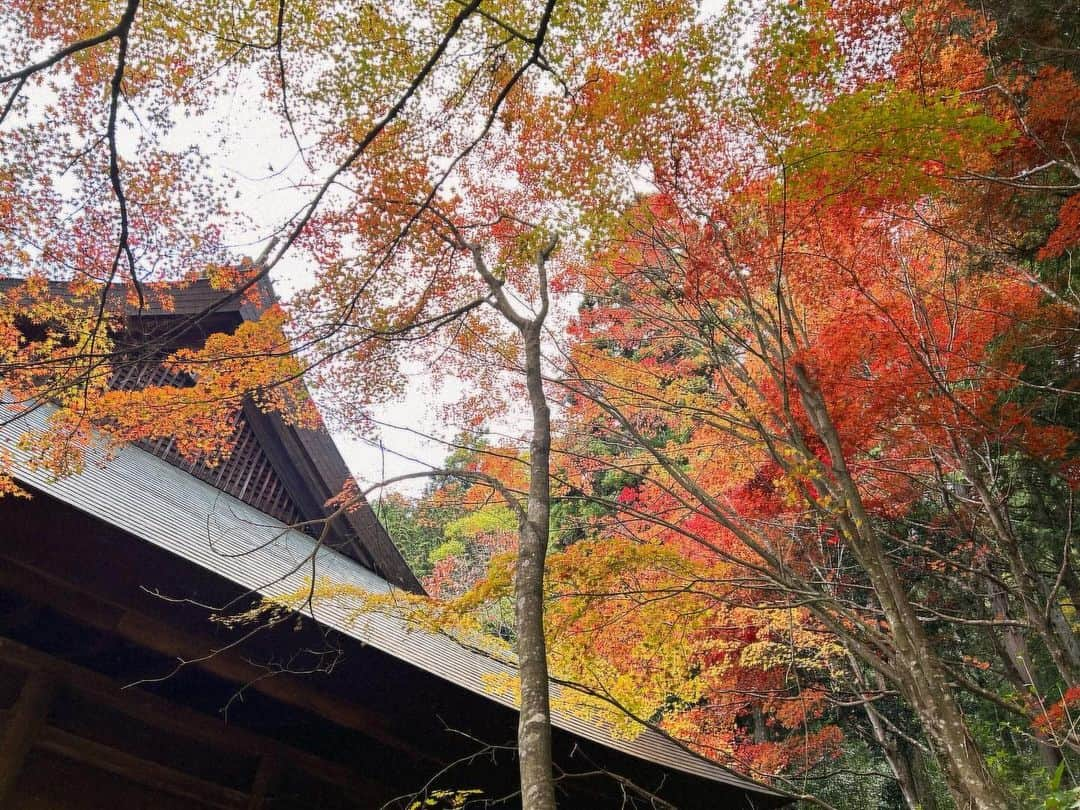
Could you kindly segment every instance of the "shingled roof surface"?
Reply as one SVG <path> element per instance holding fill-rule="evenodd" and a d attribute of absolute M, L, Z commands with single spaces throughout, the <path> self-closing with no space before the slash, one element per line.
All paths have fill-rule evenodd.
<path fill-rule="evenodd" d="M 126 294 L 131 288 L 126 285 L 116 284 L 110 291 L 108 310 L 118 311 L 122 304 L 125 311 L 130 314 L 155 315 L 179 315 L 188 316 L 204 314 L 209 311 L 238 313 L 242 307 L 251 304 L 242 296 L 232 297 L 229 293 L 215 288 L 208 279 L 196 279 L 191 281 L 168 284 L 152 284 L 144 288 L 146 293 L 142 309 Z M 73 300 L 72 284 L 66 281 L 48 281 L 50 295 Z M 0 279 L 0 294 L 22 287 L 27 279 L 9 277 Z M 258 294 L 264 296 L 273 294 L 268 284 L 261 284 Z"/>

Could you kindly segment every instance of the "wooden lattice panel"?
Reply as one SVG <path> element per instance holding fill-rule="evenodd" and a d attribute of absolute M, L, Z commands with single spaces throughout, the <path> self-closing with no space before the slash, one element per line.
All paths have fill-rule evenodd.
<path fill-rule="evenodd" d="M 245 415 L 238 409 L 233 418 L 233 428 L 229 443 L 230 451 L 224 459 L 217 459 L 202 455 L 192 458 L 183 456 L 177 451 L 173 438 L 138 441 L 138 446 L 265 513 L 289 524 L 301 521 L 300 513 L 261 447 Z M 120 367 L 109 383 L 114 390 L 138 390 L 151 386 L 169 385 L 185 387 L 193 383 L 188 377 L 174 373 L 159 363 L 137 362 Z"/>

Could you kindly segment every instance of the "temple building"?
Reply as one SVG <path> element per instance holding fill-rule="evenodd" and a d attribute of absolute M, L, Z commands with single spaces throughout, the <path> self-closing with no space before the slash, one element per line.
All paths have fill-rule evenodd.
<path fill-rule="evenodd" d="M 339 492 L 350 473 L 326 431 L 295 428 L 247 403 L 236 419 L 232 454 L 220 465 L 184 459 L 167 440 L 125 446 L 108 460 L 104 444 L 90 447 L 83 472 L 58 479 L 33 465 L 18 441 L 26 430 L 43 425 L 51 406 L 45 404 L 0 425 L 0 450 L 11 454 L 17 480 L 33 497 L 0 501 L 0 808 L 90 810 L 223 808 L 228 810 L 450 807 L 452 793 L 464 790 L 477 807 L 520 807 L 514 746 L 517 718 L 512 699 L 490 687 L 494 679 L 514 676 L 512 666 L 382 613 L 359 616 L 329 602 L 270 622 L 238 626 L 214 620 L 215 608 L 230 604 L 236 611 L 316 575 L 377 592 L 423 590 L 369 507 L 360 508 L 335 524 L 327 545 L 290 526 L 326 517 L 326 500 Z M 602 723 L 556 710 L 553 735 L 561 808 L 769 808 L 784 805 L 788 798 L 709 761 L 652 729 L 626 740 Z M 259 308 L 227 297 L 202 281 L 176 290 L 172 307 L 150 307 L 128 317 L 126 329 L 132 337 L 170 327 L 177 345 L 196 345 L 214 331 L 230 331 Z M 131 388 L 163 381 L 163 368 L 147 362 L 116 373 L 113 386 Z"/>

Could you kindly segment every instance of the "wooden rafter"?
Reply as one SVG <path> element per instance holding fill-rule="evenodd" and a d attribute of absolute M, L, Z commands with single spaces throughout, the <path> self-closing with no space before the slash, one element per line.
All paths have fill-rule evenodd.
<path fill-rule="evenodd" d="M 154 695 L 126 688 L 98 674 L 0 636 L 0 665 L 29 673 L 14 709 L 0 712 L 0 726 L 3 730 L 0 760 L 3 764 L 4 788 L 13 788 L 27 753 L 35 747 L 170 794 L 199 802 L 199 806 L 241 810 L 246 807 L 258 807 L 272 789 L 274 773 L 267 768 L 285 762 L 320 782 L 336 786 L 363 806 L 364 798 L 385 794 L 385 787 L 345 767 L 255 733 L 219 721 Z M 69 690 L 111 710 L 170 735 L 188 738 L 219 752 L 221 756 L 257 756 L 259 762 L 247 792 L 237 790 L 47 724 L 49 702 L 58 689 Z M 0 807 L 6 806 L 0 793 Z"/>

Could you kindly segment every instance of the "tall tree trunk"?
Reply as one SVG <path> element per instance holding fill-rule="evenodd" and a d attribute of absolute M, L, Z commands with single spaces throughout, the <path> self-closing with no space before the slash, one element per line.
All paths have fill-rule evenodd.
<path fill-rule="evenodd" d="M 1016 686 L 1030 708 L 1038 711 L 1038 688 L 1031 666 L 1031 660 L 1025 637 L 1015 626 L 1007 625 L 1002 628 L 1000 633 L 992 633 L 992 641 L 1004 663 L 1006 676 Z M 996 620 L 1009 620 L 1009 608 L 1007 595 L 1002 587 L 987 575 L 985 581 L 992 614 Z M 1061 761 L 1061 752 L 1044 734 L 1034 733 L 1041 759 L 1049 771 L 1053 772 Z"/>
<path fill-rule="evenodd" d="M 914 711 L 939 762 L 958 810 L 1006 810 L 1009 806 L 1005 793 L 992 776 L 967 727 L 954 690 L 948 684 L 944 670 L 936 651 L 925 634 L 894 570 L 881 549 L 870 547 L 866 567 L 890 627 L 896 655 L 892 663 L 897 675 L 900 692 Z"/>
<path fill-rule="evenodd" d="M 491 296 L 488 302 L 520 333 L 524 351 L 524 372 L 532 418 L 529 485 L 524 519 L 519 518 L 519 545 L 515 577 L 515 602 L 514 611 L 520 690 L 518 737 L 519 770 L 522 805 L 525 810 L 556 810 L 551 743 L 549 680 L 544 627 L 544 573 L 550 526 L 550 460 L 551 438 L 550 413 L 543 384 L 541 344 L 544 324 L 549 308 L 547 262 L 559 241 L 554 235 L 538 253 L 536 263 L 540 300 L 539 310 L 530 317 L 518 311 L 503 290 L 504 281 L 490 271 L 479 246 L 462 241 L 460 246 L 471 252 L 475 269 L 488 286 Z"/>
<path fill-rule="evenodd" d="M 841 518 L 852 552 L 867 575 L 889 627 L 895 654 L 891 663 L 896 673 L 896 685 L 918 718 L 939 762 L 958 810 L 1007 810 L 1008 802 L 1004 790 L 993 778 L 967 727 L 961 710 L 937 652 L 925 633 L 902 581 L 888 557 L 848 467 L 842 444 L 823 397 L 804 366 L 794 363 L 795 378 L 800 398 L 815 431 L 828 452 L 833 485 L 845 508 Z"/>
<path fill-rule="evenodd" d="M 970 455 L 961 453 L 961 461 L 963 472 L 975 490 L 1003 555 L 1007 561 L 1029 626 L 1038 634 L 1062 677 L 1070 687 L 1080 682 L 1080 641 L 1063 612 L 1058 597 L 1049 593 L 1046 583 L 1025 557 L 1021 545 L 1012 528 L 1007 511 L 995 498 L 989 486 L 983 478 L 977 465 Z"/>
<path fill-rule="evenodd" d="M 551 746 L 549 685 L 544 628 L 544 605 L 543 582 L 550 523 L 550 415 L 542 380 L 540 341 L 540 324 L 534 321 L 521 330 L 525 345 L 525 371 L 533 424 L 533 432 L 530 448 L 530 474 L 527 504 L 527 520 L 520 525 L 515 587 L 515 613 L 521 696 L 518 735 L 519 762 L 523 807 L 527 810 L 555 810 Z"/>

